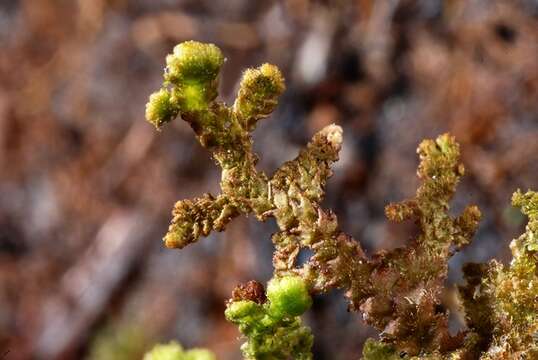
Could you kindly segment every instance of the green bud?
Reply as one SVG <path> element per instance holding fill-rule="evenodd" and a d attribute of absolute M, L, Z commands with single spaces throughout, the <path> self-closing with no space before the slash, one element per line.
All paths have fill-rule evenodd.
<path fill-rule="evenodd" d="M 234 301 L 229 303 L 225 311 L 225 315 L 228 320 L 233 321 L 254 315 L 260 312 L 261 306 L 253 301 L 247 300 L 242 300 L 238 301 Z"/>
<path fill-rule="evenodd" d="M 196 112 L 206 110 L 210 102 L 216 98 L 217 94 L 218 82 L 217 78 L 221 67 L 224 61 L 224 58 L 219 48 L 212 44 L 206 44 L 193 41 L 188 41 L 180 44 L 175 47 L 173 53 L 167 56 L 166 61 L 167 66 L 164 76 L 166 84 L 172 85 L 172 89 L 173 99 L 181 112 Z"/>
<path fill-rule="evenodd" d="M 215 80 L 224 61 L 224 58 L 219 48 L 213 44 L 207 44 L 194 41 L 188 41 L 180 44 L 175 47 L 172 54 L 168 55 L 166 59 L 167 67 L 167 71 L 164 79 L 176 85 L 181 86 L 184 82 L 207 83 Z"/>
<path fill-rule="evenodd" d="M 178 115 L 179 111 L 178 107 L 174 103 L 171 96 L 170 92 L 166 89 L 162 89 L 150 95 L 149 101 L 146 105 L 146 112 L 145 114 L 147 121 L 151 123 L 158 129 L 163 125 L 168 122 L 174 119 Z"/>
<path fill-rule="evenodd" d="M 268 284 L 267 289 L 267 297 L 270 302 L 270 306 L 269 310 L 272 315 L 277 317 L 298 316 L 304 313 L 312 304 L 312 299 L 309 293 L 306 285 L 300 276 L 286 276 L 284 277 L 272 279 Z"/>
<path fill-rule="evenodd" d="M 264 64 L 255 69 L 248 69 L 244 72 L 237 98 L 234 104 L 234 111 L 243 121 L 246 125 L 247 129 L 251 130 L 256 121 L 267 116 L 273 111 L 277 104 L 278 97 L 285 90 L 284 79 L 280 71 L 276 66 L 269 64 Z"/>

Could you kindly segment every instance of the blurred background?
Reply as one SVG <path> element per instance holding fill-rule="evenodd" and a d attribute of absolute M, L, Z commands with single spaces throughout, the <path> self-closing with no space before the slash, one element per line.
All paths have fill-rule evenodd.
<path fill-rule="evenodd" d="M 260 124 L 255 134 L 255 150 L 261 155 L 260 168 L 271 174 L 281 163 L 294 157 L 314 132 L 333 122 L 344 126 L 345 142 L 324 205 L 337 213 L 342 229 L 360 241 L 369 253 L 404 245 L 416 231 L 413 224 L 388 224 L 382 215 L 385 204 L 412 196 L 417 188 L 415 147 L 423 139 L 449 131 L 460 141 L 466 173 L 453 204 L 454 215 L 469 203 L 477 203 L 485 216 L 474 242 L 451 260 L 449 284 L 461 281 L 460 265 L 466 261 L 509 260 L 508 242 L 522 231 L 524 220 L 508 203 L 513 190 L 538 187 L 538 1 L 393 0 L 315 1 L 185 0 L 0 0 L 0 359 L 139 359 L 154 343 L 176 339 L 186 347 L 203 346 L 213 350 L 220 359 L 240 359 L 238 330 L 223 319 L 224 304 L 237 284 L 253 279 L 264 282 L 272 276 L 270 235 L 277 225 L 238 217 L 224 233 L 216 233 L 181 251 L 163 249 L 160 239 L 167 229 L 174 201 L 217 192 L 220 173 L 206 151 L 199 146 L 187 124 L 178 119 L 158 134 L 144 119 L 144 108 L 148 95 L 160 86 L 165 55 L 179 42 L 191 39 L 216 43 L 227 57 L 221 79 L 221 98 L 231 104 L 243 69 L 268 61 L 281 67 L 287 79 L 287 89 L 275 114 Z M 315 334 L 315 359 L 358 359 L 364 339 L 377 334 L 361 322 L 359 314 L 349 313 L 340 292 L 318 298 L 305 318 Z"/>

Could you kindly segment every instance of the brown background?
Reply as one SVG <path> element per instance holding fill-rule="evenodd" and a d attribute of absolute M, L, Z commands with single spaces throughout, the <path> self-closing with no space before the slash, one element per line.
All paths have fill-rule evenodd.
<path fill-rule="evenodd" d="M 263 282 L 270 279 L 273 223 L 259 224 L 253 219 L 237 219 L 225 233 L 214 234 L 183 251 L 164 250 L 159 239 L 166 230 L 174 200 L 218 191 L 219 171 L 180 119 L 157 134 L 143 119 L 145 100 L 160 85 L 164 58 L 178 42 L 190 39 L 214 42 L 228 57 L 222 73 L 221 97 L 231 103 L 242 69 L 268 61 L 279 66 L 287 77 L 287 89 L 274 116 L 260 124 L 255 136 L 255 147 L 261 157 L 260 167 L 269 173 L 296 154 L 314 132 L 335 121 L 345 129 L 345 144 L 324 204 L 335 211 L 344 230 L 358 239 L 369 252 L 405 244 L 415 231 L 413 224 L 393 225 L 384 221 L 383 206 L 412 195 L 417 187 L 415 148 L 421 139 L 449 131 L 460 141 L 467 172 L 454 202 L 455 213 L 471 202 L 479 205 L 485 215 L 474 243 L 451 260 L 450 283 L 459 281 L 462 262 L 509 258 L 507 243 L 522 230 L 523 218 L 508 205 L 511 192 L 517 188 L 538 187 L 538 4 L 534 1 L 396 1 L 120 0 L 0 0 L 0 359 L 136 359 L 155 342 L 176 339 L 186 346 L 205 346 L 216 352 L 220 359 L 239 359 L 238 330 L 223 320 L 224 303 L 237 283 L 255 279 Z M 359 314 L 349 314 L 340 293 L 318 298 L 305 320 L 315 332 L 315 359 L 357 359 L 365 337 L 377 335 L 361 323 Z"/>

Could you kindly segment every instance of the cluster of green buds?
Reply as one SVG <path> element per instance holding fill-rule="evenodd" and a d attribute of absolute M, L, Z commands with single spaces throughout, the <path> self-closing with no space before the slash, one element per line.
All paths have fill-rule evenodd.
<path fill-rule="evenodd" d="M 268 284 L 266 296 L 260 283 L 250 282 L 244 286 L 238 286 L 234 292 L 233 298 L 228 304 L 225 314 L 226 318 L 233 323 L 238 325 L 241 332 L 247 336 L 248 340 L 241 348 L 246 359 L 311 359 L 311 348 L 314 341 L 310 330 L 302 325 L 299 317 L 312 305 L 312 299 L 302 278 L 297 276 L 274 277 Z"/>
<path fill-rule="evenodd" d="M 146 111 L 146 118 L 158 128 L 175 118 L 179 114 L 199 111 L 207 108 L 210 102 L 216 98 L 218 83 L 217 77 L 224 60 L 223 56 L 219 49 L 213 45 L 202 44 L 193 41 L 180 44 L 174 48 L 173 54 L 168 55 L 166 59 L 166 68 L 164 76 L 164 88 L 151 95 Z"/>
<path fill-rule="evenodd" d="M 215 45 L 190 41 L 175 46 L 173 54 L 167 56 L 163 87 L 151 96 L 146 108 L 146 118 L 158 129 L 178 116 L 190 124 L 200 144 L 208 150 L 222 170 L 219 195 L 206 194 L 199 198 L 179 201 L 174 206 L 172 223 L 163 241 L 168 248 L 182 248 L 215 231 L 223 231 L 228 223 L 237 216 L 252 214 L 261 221 L 274 217 L 279 230 L 271 237 L 276 249 L 273 255 L 274 274 L 265 291 L 261 284 L 253 282 L 237 287 L 227 305 L 226 318 L 237 326 L 246 339 L 242 349 L 246 359 L 310 359 L 313 339 L 309 329 L 302 324 L 300 317 L 312 304 L 312 295 L 343 288 L 351 310 L 361 312 L 366 322 L 382 332 L 379 341 L 370 340 L 364 345 L 364 359 L 504 359 L 513 356 L 536 356 L 538 293 L 537 253 L 538 245 L 538 196 L 532 192 L 515 194 L 512 202 L 531 218 L 526 233 L 511 244 L 514 259 L 508 268 L 494 262 L 483 265 L 469 265 L 464 268 L 467 284 L 458 287 L 462 313 L 466 315 L 467 329 L 455 335 L 448 332 L 449 307 L 444 301 L 449 258 L 469 243 L 476 232 L 481 215 L 476 206 L 469 206 L 458 216 L 449 215 L 450 203 L 464 170 L 460 160 L 459 144 L 448 133 L 422 142 L 417 150 L 421 161 L 417 172 L 421 183 L 415 197 L 386 207 L 387 219 L 397 222 L 413 219 L 421 231 L 407 246 L 367 256 L 357 241 L 341 231 L 335 214 L 321 207 L 326 182 L 332 174 L 331 165 L 338 160 L 343 132 L 339 126 L 329 125 L 317 133 L 296 158 L 284 163 L 271 177 L 256 169 L 257 155 L 253 153 L 251 134 L 259 121 L 270 115 L 285 87 L 283 77 L 277 67 L 267 64 L 244 72 L 235 102 L 231 107 L 218 100 L 218 75 L 225 58 Z M 300 267 L 296 260 L 301 250 L 307 248 L 314 254 Z"/>

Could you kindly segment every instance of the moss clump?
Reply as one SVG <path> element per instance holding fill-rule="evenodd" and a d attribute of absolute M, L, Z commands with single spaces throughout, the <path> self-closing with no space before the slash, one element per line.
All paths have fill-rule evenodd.
<path fill-rule="evenodd" d="M 422 141 L 417 150 L 420 160 L 417 174 L 422 183 L 413 198 L 387 205 L 385 212 L 388 219 L 397 222 L 412 220 L 419 226 L 419 234 L 406 246 L 367 257 L 358 241 L 340 231 L 336 214 L 321 207 L 326 183 L 332 173 L 331 166 L 338 158 L 343 139 L 343 129 L 334 124 L 321 129 L 294 159 L 282 164 L 271 177 L 256 169 L 257 155 L 253 153 L 251 133 L 260 119 L 267 117 L 276 107 L 278 98 L 284 90 L 284 79 L 277 67 L 267 64 L 244 72 L 234 105 L 230 107 L 217 100 L 218 74 L 224 58 L 215 45 L 192 42 L 179 44 L 168 57 L 163 87 L 150 97 L 146 113 L 148 120 L 158 128 L 179 115 L 191 126 L 200 144 L 208 150 L 221 168 L 221 194 L 215 196 L 208 194 L 196 199 L 178 201 L 174 207 L 172 222 L 164 239 L 166 247 L 182 248 L 215 231 L 222 231 L 235 216 L 253 214 L 260 222 L 274 217 L 279 228 L 272 238 L 275 248 L 273 256 L 274 274 L 266 293 L 260 283 L 252 282 L 235 290 L 226 310 L 226 318 L 237 325 L 247 340 L 241 349 L 247 359 L 311 359 L 312 335 L 299 318 L 311 305 L 311 294 L 324 293 L 332 289 L 344 289 L 350 310 L 361 312 L 365 321 L 380 331 L 380 341 L 367 341 L 364 350 L 364 359 L 481 359 L 538 358 L 538 194 L 516 192 L 512 200 L 529 218 L 526 232 L 511 244 L 513 259 L 509 267 L 496 263 L 464 266 L 466 283 L 458 288 L 462 310 L 465 314 L 467 330 L 455 335 L 448 332 L 449 309 L 444 305 L 445 285 L 450 257 L 469 243 L 477 230 L 481 215 L 477 206 L 469 205 L 457 217 L 450 214 L 450 204 L 464 170 L 457 141 L 448 134 Z M 314 254 L 301 266 L 297 265 L 298 253 L 306 247 Z"/>

